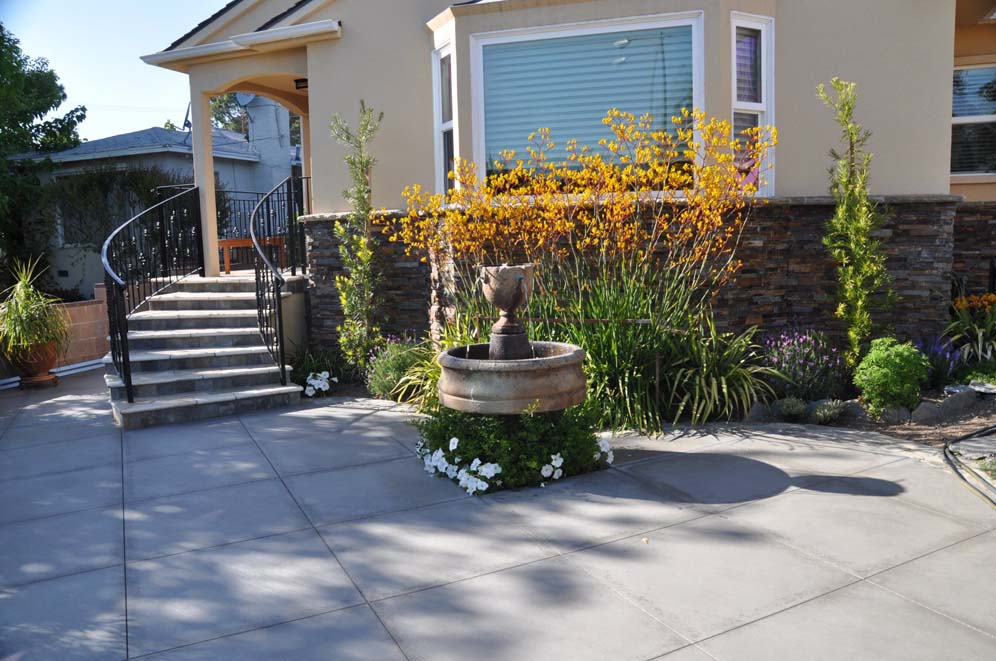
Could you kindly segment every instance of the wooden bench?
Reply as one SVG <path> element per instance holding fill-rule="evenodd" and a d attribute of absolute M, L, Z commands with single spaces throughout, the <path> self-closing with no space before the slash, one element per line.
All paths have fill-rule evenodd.
<path fill-rule="evenodd" d="M 219 239 L 218 244 L 223 251 L 224 265 L 224 271 L 226 275 L 231 274 L 231 249 L 236 248 L 252 248 L 253 244 L 251 238 L 233 238 Z M 278 249 L 280 260 L 280 268 L 285 269 L 285 249 L 284 251 L 285 239 L 282 235 L 273 237 L 264 238 L 259 241 L 262 246 L 274 246 Z"/>

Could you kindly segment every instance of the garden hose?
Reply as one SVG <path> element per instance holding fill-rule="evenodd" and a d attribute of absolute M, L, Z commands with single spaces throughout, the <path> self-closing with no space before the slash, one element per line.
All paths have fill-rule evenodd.
<path fill-rule="evenodd" d="M 996 509 L 996 489 L 991 482 L 979 476 L 974 469 L 967 465 L 953 452 L 952 447 L 961 442 L 976 438 L 981 438 L 996 433 L 996 425 L 992 425 L 967 434 L 945 444 L 943 450 L 944 458 L 962 484 L 964 486 L 994 509 Z"/>

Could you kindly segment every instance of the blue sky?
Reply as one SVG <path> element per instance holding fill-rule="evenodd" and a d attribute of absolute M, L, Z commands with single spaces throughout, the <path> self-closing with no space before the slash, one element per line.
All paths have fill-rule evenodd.
<path fill-rule="evenodd" d="M 227 0 L 0 0 L 0 22 L 20 40 L 22 49 L 29 56 L 46 58 L 57 73 L 68 94 L 63 110 L 80 105 L 88 106 L 87 118 L 80 127 L 81 137 L 91 139 L 162 125 L 168 117 L 179 125 L 183 120 L 189 99 L 187 75 L 144 64 L 138 57 L 160 50 L 225 4 Z"/>

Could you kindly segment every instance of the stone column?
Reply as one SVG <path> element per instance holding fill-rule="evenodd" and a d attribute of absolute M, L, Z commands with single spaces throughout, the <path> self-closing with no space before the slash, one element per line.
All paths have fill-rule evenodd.
<path fill-rule="evenodd" d="M 211 96 L 191 84 L 191 132 L 193 155 L 194 181 L 199 191 L 205 276 L 214 277 L 220 274 L 219 263 L 215 191 L 215 182 L 213 166 L 213 147 L 210 104 Z"/>

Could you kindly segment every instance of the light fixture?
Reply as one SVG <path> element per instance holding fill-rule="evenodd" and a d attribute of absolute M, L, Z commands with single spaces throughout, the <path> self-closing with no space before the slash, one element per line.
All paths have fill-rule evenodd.
<path fill-rule="evenodd" d="M 294 80 L 295 90 L 308 90 L 308 78 L 299 78 Z"/>

